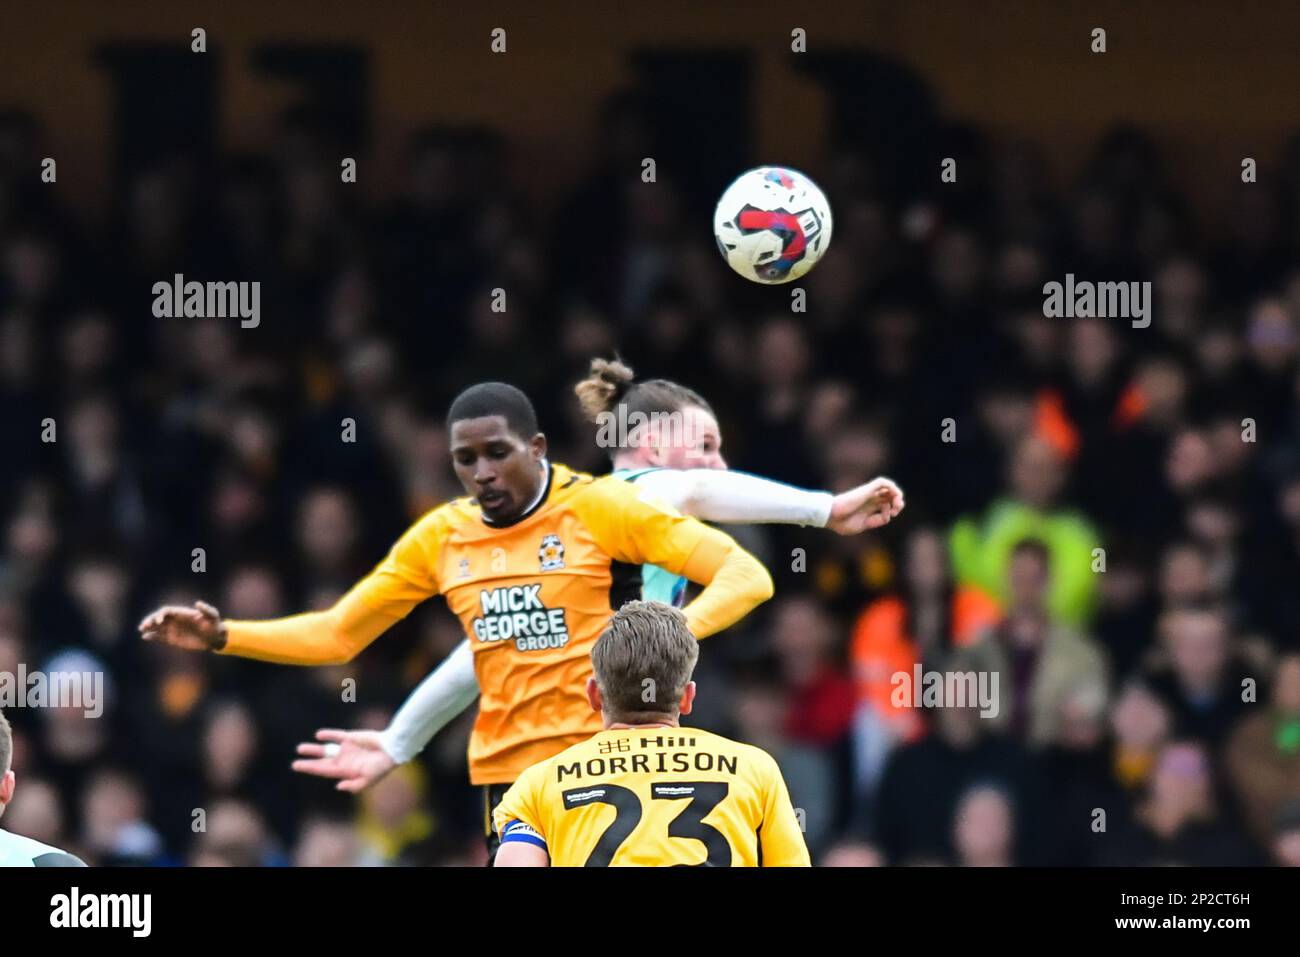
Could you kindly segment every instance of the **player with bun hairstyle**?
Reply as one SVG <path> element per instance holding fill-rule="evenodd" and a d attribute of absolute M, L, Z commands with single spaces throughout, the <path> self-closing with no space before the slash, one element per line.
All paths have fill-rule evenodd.
<path fill-rule="evenodd" d="M 632 370 L 619 360 L 593 359 L 589 376 L 574 387 L 586 416 L 598 426 L 598 442 L 609 450 L 616 477 L 635 484 L 644 499 L 659 500 L 694 518 L 723 523 L 777 523 L 827 527 L 843 536 L 887 525 L 904 507 L 903 494 L 891 480 L 883 477 L 840 494 L 806 490 L 744 473 L 727 471 L 721 452 L 722 439 L 716 417 L 704 397 L 684 386 L 661 378 L 636 383 Z M 471 647 L 465 640 L 411 694 L 383 732 L 321 729 L 316 738 L 328 744 L 301 744 L 294 770 L 339 780 L 337 788 L 358 793 L 421 752 L 434 735 L 479 697 Z M 641 598 L 681 606 L 687 579 L 648 563 L 641 567 Z"/>
<path fill-rule="evenodd" d="M 827 527 L 843 535 L 854 534 L 886 524 L 903 509 L 903 493 L 890 479 L 882 477 L 838 495 L 805 490 L 745 473 L 728 471 L 721 452 L 722 437 L 715 413 L 704 398 L 686 386 L 662 378 L 636 382 L 632 370 L 620 360 L 593 359 L 589 376 L 574 387 L 586 417 L 598 426 L 598 442 L 610 452 L 614 474 L 686 513 L 708 521 L 735 524 L 779 523 Z M 680 606 L 687 581 L 653 566 L 644 566 L 642 598 Z"/>
<path fill-rule="evenodd" d="M 727 468 L 720 455 L 721 439 L 713 409 L 703 397 L 690 388 L 665 379 L 635 381 L 633 370 L 618 359 L 592 359 L 588 377 L 575 385 L 574 391 L 588 420 L 596 424 L 621 420 L 627 425 L 619 442 L 598 441 L 608 449 L 616 468 L 647 465 L 664 468 Z M 627 461 L 635 455 L 636 462 Z"/>

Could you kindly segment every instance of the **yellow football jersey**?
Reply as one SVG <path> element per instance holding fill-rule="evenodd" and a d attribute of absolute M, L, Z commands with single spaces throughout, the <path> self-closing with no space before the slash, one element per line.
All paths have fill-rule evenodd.
<path fill-rule="evenodd" d="M 657 727 L 605 730 L 524 771 L 493 812 L 493 825 L 504 842 L 521 839 L 545 848 L 554 866 L 810 866 L 809 854 L 784 781 L 775 760 L 763 750 L 694 728 Z"/>
<path fill-rule="evenodd" d="M 509 784 L 531 765 L 589 737 L 602 726 L 586 699 L 585 684 L 591 673 L 590 651 L 615 609 L 640 594 L 640 564 L 651 563 L 711 586 L 684 610 L 693 634 L 700 638 L 730 625 L 771 594 L 771 579 L 760 563 L 724 534 L 640 494 L 637 487 L 613 477 L 594 478 L 557 464 L 551 466 L 542 498 L 530 512 L 504 527 L 485 524 L 476 502 L 462 497 L 430 511 L 405 533 L 382 562 L 329 611 L 262 622 L 230 621 L 224 653 L 282 663 L 313 664 L 347 661 L 421 601 L 440 593 L 460 620 L 472 646 L 481 698 L 469 749 L 470 776 L 473 784 Z"/>

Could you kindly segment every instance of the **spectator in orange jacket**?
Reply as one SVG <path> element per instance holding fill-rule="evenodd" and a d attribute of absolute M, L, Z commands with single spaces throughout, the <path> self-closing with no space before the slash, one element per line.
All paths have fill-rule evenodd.
<path fill-rule="evenodd" d="M 919 529 L 912 534 L 906 544 L 902 593 L 885 596 L 869 604 L 856 620 L 851 640 L 850 655 L 857 691 L 857 705 L 854 724 L 854 753 L 857 790 L 868 795 L 874 791 L 888 755 L 897 744 L 913 743 L 923 737 L 927 729 L 918 709 L 893 706 L 894 676 L 901 672 L 910 676 L 918 662 L 927 668 L 940 668 L 951 650 L 971 644 L 982 630 L 995 624 L 1001 614 L 995 601 L 977 588 L 953 584 L 944 536 L 932 529 Z"/>

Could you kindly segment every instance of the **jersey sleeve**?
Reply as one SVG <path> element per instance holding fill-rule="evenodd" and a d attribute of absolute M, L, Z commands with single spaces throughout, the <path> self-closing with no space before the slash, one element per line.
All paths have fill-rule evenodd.
<path fill-rule="evenodd" d="M 732 524 L 773 523 L 825 527 L 829 520 L 834 498 L 829 492 L 807 490 L 746 473 L 722 469 L 656 469 L 638 476 L 633 480 L 638 487 L 649 490 L 684 513 L 703 520 Z"/>
<path fill-rule="evenodd" d="M 413 759 L 437 733 L 478 698 L 480 691 L 474 666 L 472 648 L 467 640 L 462 640 L 443 662 L 420 683 L 394 716 L 381 736 L 381 746 L 399 765 Z"/>
<path fill-rule="evenodd" d="M 32 857 L 32 866 L 42 868 L 49 867 L 88 867 L 80 858 L 63 851 L 54 850 Z"/>
<path fill-rule="evenodd" d="M 775 760 L 768 754 L 764 776 L 764 819 L 758 830 L 762 867 L 811 867 L 809 854 L 798 819 L 791 802 L 786 784 Z"/>
<path fill-rule="evenodd" d="M 328 610 L 263 621 L 227 621 L 227 643 L 218 653 L 283 664 L 314 665 L 346 663 L 424 600 L 439 592 L 434 565 L 445 535 L 445 523 L 438 510 L 421 520 L 400 538 L 383 561 Z"/>
<path fill-rule="evenodd" d="M 537 771 L 538 765 L 525 771 L 508 790 L 493 812 L 493 827 L 503 844 L 512 841 L 522 841 L 548 850 L 546 834 L 537 809 L 540 805 L 539 792 L 544 777 Z"/>
<path fill-rule="evenodd" d="M 638 494 L 632 486 L 613 478 L 592 483 L 580 505 L 580 518 L 601 547 L 616 560 L 633 564 L 652 564 L 706 586 L 702 592 L 684 611 L 693 634 L 698 638 L 709 636 L 733 624 L 774 593 L 771 577 L 761 563 L 725 534 L 681 513 L 652 494 Z"/>

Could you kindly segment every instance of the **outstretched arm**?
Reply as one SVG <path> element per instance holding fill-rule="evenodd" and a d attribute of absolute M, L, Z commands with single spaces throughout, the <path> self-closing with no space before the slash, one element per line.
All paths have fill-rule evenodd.
<path fill-rule="evenodd" d="M 380 743 L 384 750 L 399 765 L 415 757 L 440 730 L 476 701 L 480 692 L 474 667 L 472 650 L 468 640 L 462 640 L 443 662 L 416 687 L 382 733 Z"/>
<path fill-rule="evenodd" d="M 326 665 L 347 663 L 414 607 L 415 601 L 403 608 L 372 607 L 367 600 L 373 584 L 364 580 L 328 610 L 263 621 L 231 621 L 223 624 L 227 640 L 217 653 L 274 663 L 298 665 Z"/>
<path fill-rule="evenodd" d="M 663 559 L 652 553 L 649 560 L 705 586 L 699 595 L 683 609 L 691 631 L 698 639 L 710 636 L 736 623 L 758 605 L 772 597 L 774 586 L 768 570 L 753 556 L 733 540 L 714 529 L 704 527 L 706 533 L 687 561 L 675 569 L 671 563 L 675 556 L 671 551 L 663 553 Z"/>
<path fill-rule="evenodd" d="M 633 483 L 636 487 L 654 494 L 684 513 L 708 521 L 737 524 L 777 523 L 828 527 L 841 534 L 853 534 L 886 524 L 903 509 L 902 491 L 891 479 L 881 477 L 838 495 L 823 491 L 810 491 L 743 472 L 711 469 L 658 469 L 641 474 Z"/>
<path fill-rule="evenodd" d="M 213 606 L 197 601 L 193 607 L 165 606 L 152 613 L 141 622 L 139 629 L 144 639 L 191 650 L 204 650 L 274 663 L 301 665 L 325 665 L 346 663 L 407 612 L 369 606 L 364 596 L 363 581 L 328 610 L 263 621 L 226 621 Z"/>
<path fill-rule="evenodd" d="M 384 731 L 345 731 L 337 729 L 319 729 L 316 734 L 317 741 L 298 744 L 299 758 L 291 764 L 294 771 L 338 780 L 337 789 L 357 793 L 376 783 L 396 767 L 414 758 L 439 731 L 478 697 L 479 691 L 469 641 L 463 641 L 411 694 Z"/>
<path fill-rule="evenodd" d="M 637 495 L 635 488 L 615 479 L 605 478 L 593 483 L 588 494 L 574 502 L 580 518 L 600 546 L 615 559 L 633 564 L 653 564 L 705 586 L 699 596 L 683 609 L 691 631 L 699 639 L 729 627 L 773 594 L 773 581 L 763 565 L 726 534 L 681 513 L 655 495 Z"/>
<path fill-rule="evenodd" d="M 415 606 L 438 591 L 431 558 L 440 546 L 435 512 L 414 526 L 395 544 L 386 559 L 328 610 L 263 621 L 224 621 L 213 606 L 198 601 L 192 608 L 169 605 L 151 613 L 138 626 L 143 638 L 192 650 L 207 650 L 281 664 L 316 665 L 346 663 L 392 625 L 406 616 Z"/>

